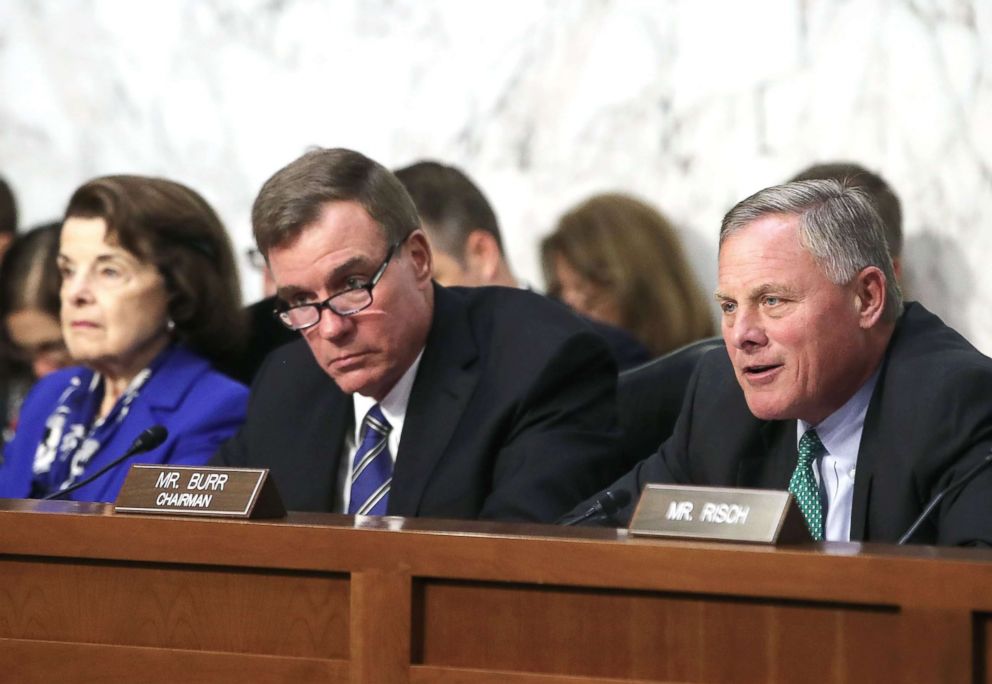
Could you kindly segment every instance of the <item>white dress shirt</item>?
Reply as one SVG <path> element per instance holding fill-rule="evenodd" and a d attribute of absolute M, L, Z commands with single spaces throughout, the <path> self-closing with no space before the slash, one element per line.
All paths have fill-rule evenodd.
<path fill-rule="evenodd" d="M 347 458 L 342 458 L 339 466 L 337 486 L 333 512 L 346 513 L 350 502 L 351 474 L 355 456 L 361 443 L 361 426 L 368 411 L 378 402 L 383 414 L 391 427 L 387 441 L 390 455 L 395 465 L 406 413 L 412 388 L 423 353 L 423 348 L 412 364 L 390 391 L 380 402 L 357 393 L 353 394 L 354 418 L 352 427 L 347 433 L 345 447 Z"/>
<path fill-rule="evenodd" d="M 824 538 L 828 541 L 849 541 L 854 487 L 858 455 L 866 412 L 879 375 L 877 370 L 844 405 L 814 427 L 802 420 L 797 420 L 797 443 L 809 428 L 814 428 L 827 452 L 813 469 L 817 482 L 825 492 L 827 500 L 824 524 Z"/>

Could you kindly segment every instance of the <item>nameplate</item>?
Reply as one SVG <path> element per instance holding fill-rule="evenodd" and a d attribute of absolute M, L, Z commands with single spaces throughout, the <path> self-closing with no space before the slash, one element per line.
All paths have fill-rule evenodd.
<path fill-rule="evenodd" d="M 115 503 L 115 513 L 133 513 L 208 516 L 239 518 L 275 518 L 285 516 L 286 511 L 267 469 L 198 467 L 134 464 L 130 469 Z"/>
<path fill-rule="evenodd" d="M 645 487 L 631 521 L 629 529 L 630 534 L 677 538 L 775 544 L 801 543 L 812 540 L 801 514 L 788 491 L 650 484 Z"/>

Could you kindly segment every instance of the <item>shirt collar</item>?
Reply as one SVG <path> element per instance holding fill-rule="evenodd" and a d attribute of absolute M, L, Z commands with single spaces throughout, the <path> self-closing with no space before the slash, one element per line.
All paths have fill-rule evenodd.
<path fill-rule="evenodd" d="M 818 424 L 814 426 L 801 419 L 797 420 L 797 442 L 810 428 L 815 428 L 817 434 L 828 453 L 837 454 L 841 450 L 841 446 L 856 434 L 859 435 L 863 428 L 864 420 L 871 397 L 880 375 L 880 367 L 872 375 L 845 404 Z"/>
<path fill-rule="evenodd" d="M 382 400 L 377 402 L 374 398 L 355 393 L 352 398 L 355 412 L 355 432 L 356 444 L 360 443 L 360 430 L 365 416 L 372 407 L 378 403 L 385 417 L 392 427 L 397 427 L 403 421 L 418 368 L 421 361 L 424 349 L 422 348 L 413 362 L 389 392 Z"/>

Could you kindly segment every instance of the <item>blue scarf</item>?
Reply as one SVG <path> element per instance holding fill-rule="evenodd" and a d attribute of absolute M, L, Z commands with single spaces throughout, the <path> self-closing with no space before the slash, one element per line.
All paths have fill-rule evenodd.
<path fill-rule="evenodd" d="M 139 396 L 140 390 L 169 355 L 172 347 L 168 347 L 149 366 L 138 373 L 107 415 L 100 419 L 95 419 L 106 389 L 103 375 L 81 366 L 60 397 L 55 409 L 46 420 L 44 436 L 35 453 L 31 497 L 40 497 L 69 486 L 82 476 L 88 462 L 116 433 L 128 414 L 131 403 Z"/>

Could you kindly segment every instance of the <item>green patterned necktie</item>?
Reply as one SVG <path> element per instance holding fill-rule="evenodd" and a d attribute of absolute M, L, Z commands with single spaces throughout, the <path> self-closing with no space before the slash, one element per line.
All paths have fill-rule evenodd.
<path fill-rule="evenodd" d="M 818 486 L 813 473 L 813 464 L 816 458 L 827 452 L 814 429 L 808 429 L 800 440 L 798 447 L 798 462 L 789 484 L 789 490 L 795 498 L 810 530 L 813 540 L 818 541 L 823 540 L 823 517 Z"/>

